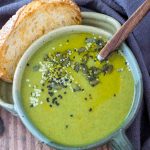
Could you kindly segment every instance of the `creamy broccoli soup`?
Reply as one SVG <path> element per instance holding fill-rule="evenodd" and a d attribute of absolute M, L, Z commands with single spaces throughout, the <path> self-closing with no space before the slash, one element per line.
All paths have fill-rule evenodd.
<path fill-rule="evenodd" d="M 73 33 L 58 38 L 55 40 L 48 42 L 37 51 L 28 62 L 23 74 L 21 92 L 23 107 L 32 124 L 45 136 L 52 141 L 61 144 L 71 146 L 80 146 L 90 144 L 98 141 L 106 137 L 120 127 L 126 118 L 130 110 L 133 101 L 134 87 L 134 81 L 128 63 L 119 51 L 114 52 L 107 60 L 100 62 L 97 59 L 97 55 L 99 51 L 106 44 L 106 39 L 103 37 L 89 33 Z"/>

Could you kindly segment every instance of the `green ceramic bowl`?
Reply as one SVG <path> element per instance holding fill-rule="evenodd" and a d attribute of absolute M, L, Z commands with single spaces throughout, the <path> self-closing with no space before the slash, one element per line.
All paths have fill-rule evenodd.
<path fill-rule="evenodd" d="M 134 99 L 133 103 L 132 108 L 123 124 L 112 134 L 110 135 L 106 138 L 96 143 L 80 147 L 67 147 L 63 145 L 58 144 L 53 141 L 51 141 L 48 139 L 33 126 L 26 115 L 22 106 L 21 100 L 20 89 L 21 84 L 22 74 L 27 63 L 27 62 L 34 53 L 45 43 L 54 39 L 61 35 L 73 32 L 73 33 L 82 32 L 89 32 L 93 33 L 102 34 L 110 38 L 111 38 L 114 33 L 120 28 L 120 24 L 117 21 L 110 17 L 102 14 L 93 13 L 89 12 L 85 12 L 87 13 L 82 13 L 83 17 L 83 25 L 79 25 L 66 27 L 61 28 L 48 33 L 33 43 L 27 50 L 21 59 L 18 65 L 15 73 L 12 91 L 13 95 L 14 105 L 2 100 L 0 101 L 0 105 L 6 109 L 14 114 L 19 116 L 23 123 L 33 135 L 39 139 L 40 141 L 45 143 L 48 145 L 57 149 L 70 150 L 92 149 L 96 147 L 104 144 L 108 142 L 111 142 L 112 148 L 116 150 L 129 150 L 134 148 L 132 146 L 125 135 L 124 131 L 129 125 L 132 121 L 135 116 L 136 112 L 137 112 L 141 101 L 143 90 L 141 71 L 140 70 L 136 60 L 130 49 L 128 48 L 126 44 L 123 43 L 121 47 L 123 54 L 129 63 L 134 79 L 134 86 L 135 90 L 134 95 Z M 10 95 L 6 94 L 8 91 L 8 89 L 11 90 L 11 85 L 5 83 L 1 81 L 0 88 L 0 94 L 2 99 L 12 99 L 11 93 Z"/>

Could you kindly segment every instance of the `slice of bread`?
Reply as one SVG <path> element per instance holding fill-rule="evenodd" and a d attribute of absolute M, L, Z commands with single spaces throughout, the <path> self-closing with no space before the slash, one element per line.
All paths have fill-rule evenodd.
<path fill-rule="evenodd" d="M 35 0 L 30 3 L 29 4 L 24 6 L 18 10 L 16 14 L 6 23 L 0 31 L 0 78 L 8 82 L 12 82 L 16 66 L 21 57 L 25 51 L 36 39 L 54 29 L 64 26 L 79 24 L 81 23 L 81 14 L 79 9 L 77 5 L 70 0 Z"/>

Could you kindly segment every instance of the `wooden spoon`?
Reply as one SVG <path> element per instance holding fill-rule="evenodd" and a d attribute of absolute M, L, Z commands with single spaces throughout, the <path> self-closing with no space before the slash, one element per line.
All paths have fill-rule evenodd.
<path fill-rule="evenodd" d="M 99 53 L 97 57 L 100 61 L 104 60 L 110 53 L 120 46 L 121 43 L 127 38 L 131 31 L 132 32 L 136 26 L 148 12 L 150 9 L 150 0 L 145 0 L 145 1 L 133 14 L 122 26 L 115 34 L 111 40 L 107 42 L 107 43 L 104 47 Z"/>

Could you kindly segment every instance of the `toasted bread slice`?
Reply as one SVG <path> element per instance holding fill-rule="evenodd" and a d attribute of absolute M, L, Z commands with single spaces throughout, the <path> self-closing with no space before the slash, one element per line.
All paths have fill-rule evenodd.
<path fill-rule="evenodd" d="M 63 26 L 79 24 L 81 23 L 81 16 L 80 11 L 77 5 L 70 0 L 35 0 L 30 3 L 29 4 L 24 6 L 18 10 L 16 14 L 6 23 L 0 31 L 0 78 L 8 82 L 12 82 L 16 66 L 21 57 L 25 51 L 36 39 L 50 31 L 56 28 L 62 27 Z"/>

